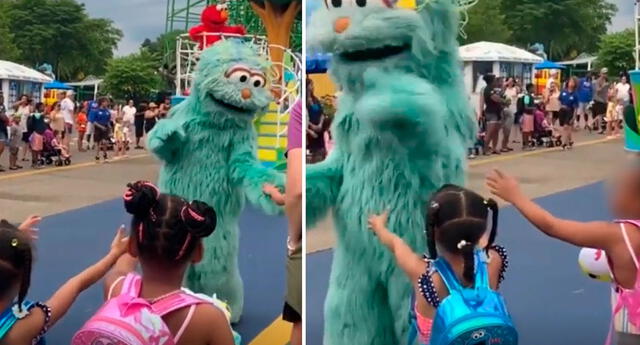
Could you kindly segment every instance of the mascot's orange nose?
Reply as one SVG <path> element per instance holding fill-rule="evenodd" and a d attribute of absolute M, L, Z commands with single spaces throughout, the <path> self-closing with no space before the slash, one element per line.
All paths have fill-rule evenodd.
<path fill-rule="evenodd" d="M 225 21 L 228 19 L 228 13 L 225 9 L 225 11 L 222 11 L 221 14 L 221 18 L 224 22 Z"/>
<path fill-rule="evenodd" d="M 350 24 L 350 19 L 347 17 L 342 17 L 337 19 L 334 23 L 334 31 L 337 33 L 342 33 L 347 30 Z"/>
<path fill-rule="evenodd" d="M 252 96 L 252 91 L 247 88 L 246 88 L 242 90 L 241 93 L 242 98 L 246 100 L 250 99 Z"/>

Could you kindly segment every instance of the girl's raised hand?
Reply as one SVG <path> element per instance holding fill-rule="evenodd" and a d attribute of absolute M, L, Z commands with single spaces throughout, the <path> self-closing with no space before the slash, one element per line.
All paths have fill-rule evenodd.
<path fill-rule="evenodd" d="M 18 229 L 24 232 L 25 232 L 34 240 L 38 239 L 38 233 L 39 229 L 37 227 L 41 221 L 43 219 L 39 216 L 35 215 L 30 215 L 18 228 Z"/>
<path fill-rule="evenodd" d="M 125 226 L 121 225 L 117 232 L 115 237 L 111 244 L 111 248 L 110 252 L 118 256 L 122 255 L 126 252 L 128 248 L 129 238 L 125 233 Z"/>
<path fill-rule="evenodd" d="M 386 227 L 389 213 L 389 211 L 385 211 L 384 213 L 377 215 L 371 215 L 368 220 L 368 224 L 370 229 L 377 235 L 379 236 L 381 233 L 388 232 L 388 231 Z"/>
<path fill-rule="evenodd" d="M 492 194 L 502 199 L 507 202 L 512 203 L 519 197 L 522 195 L 519 185 L 518 181 L 514 178 L 506 174 L 499 170 L 495 169 L 487 176 L 486 180 L 486 184 Z"/>

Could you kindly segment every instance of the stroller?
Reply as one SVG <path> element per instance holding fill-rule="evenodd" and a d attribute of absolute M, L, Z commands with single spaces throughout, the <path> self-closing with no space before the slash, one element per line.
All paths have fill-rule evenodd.
<path fill-rule="evenodd" d="M 549 147 L 549 148 L 562 145 L 561 139 L 559 135 L 558 136 L 554 135 L 553 130 L 546 120 L 543 110 L 537 109 L 534 114 L 534 131 L 532 135 L 531 143 L 531 147 Z"/>
<path fill-rule="evenodd" d="M 473 159 L 482 154 L 485 155 L 484 148 L 485 144 L 486 128 L 486 122 L 482 120 L 478 120 L 478 133 L 476 137 L 476 141 L 474 142 L 473 147 L 468 148 L 468 158 Z"/>
<path fill-rule="evenodd" d="M 49 128 L 43 134 L 43 150 L 42 150 L 39 162 L 41 166 L 54 164 L 56 166 L 70 165 L 71 161 L 70 157 L 63 157 L 62 151 L 60 148 L 56 148 L 54 145 L 56 139 L 53 133 Z"/>

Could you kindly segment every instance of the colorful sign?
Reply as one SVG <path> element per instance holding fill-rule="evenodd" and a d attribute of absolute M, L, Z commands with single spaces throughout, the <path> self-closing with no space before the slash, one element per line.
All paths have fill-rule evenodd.
<path fill-rule="evenodd" d="M 625 148 L 627 151 L 640 153 L 640 125 L 638 116 L 640 113 L 640 70 L 630 71 L 630 80 L 633 92 L 633 98 L 636 107 L 627 107 L 624 114 L 625 130 Z"/>

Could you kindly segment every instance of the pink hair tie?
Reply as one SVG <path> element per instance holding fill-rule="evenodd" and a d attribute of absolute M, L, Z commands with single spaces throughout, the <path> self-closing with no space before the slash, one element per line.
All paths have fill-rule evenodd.
<path fill-rule="evenodd" d="M 184 223 L 187 219 L 186 214 L 187 213 L 194 219 L 199 222 L 204 222 L 205 218 L 194 211 L 190 206 L 191 205 L 184 205 L 181 211 L 181 217 Z"/>
<path fill-rule="evenodd" d="M 142 243 L 143 239 L 143 223 L 141 222 L 138 229 L 138 238 L 140 243 Z"/>
<path fill-rule="evenodd" d="M 129 187 L 125 192 L 123 196 L 123 199 L 126 201 L 131 201 L 133 196 L 133 192 Z"/>
<path fill-rule="evenodd" d="M 142 184 L 150 187 L 155 190 L 156 194 L 156 198 L 159 198 L 160 194 L 160 190 L 155 185 L 148 181 L 143 181 Z"/>
<path fill-rule="evenodd" d="M 191 234 L 189 233 L 187 236 L 185 241 L 177 257 L 176 256 L 176 260 L 180 259 L 183 255 L 187 247 L 190 242 L 191 238 Z"/>

